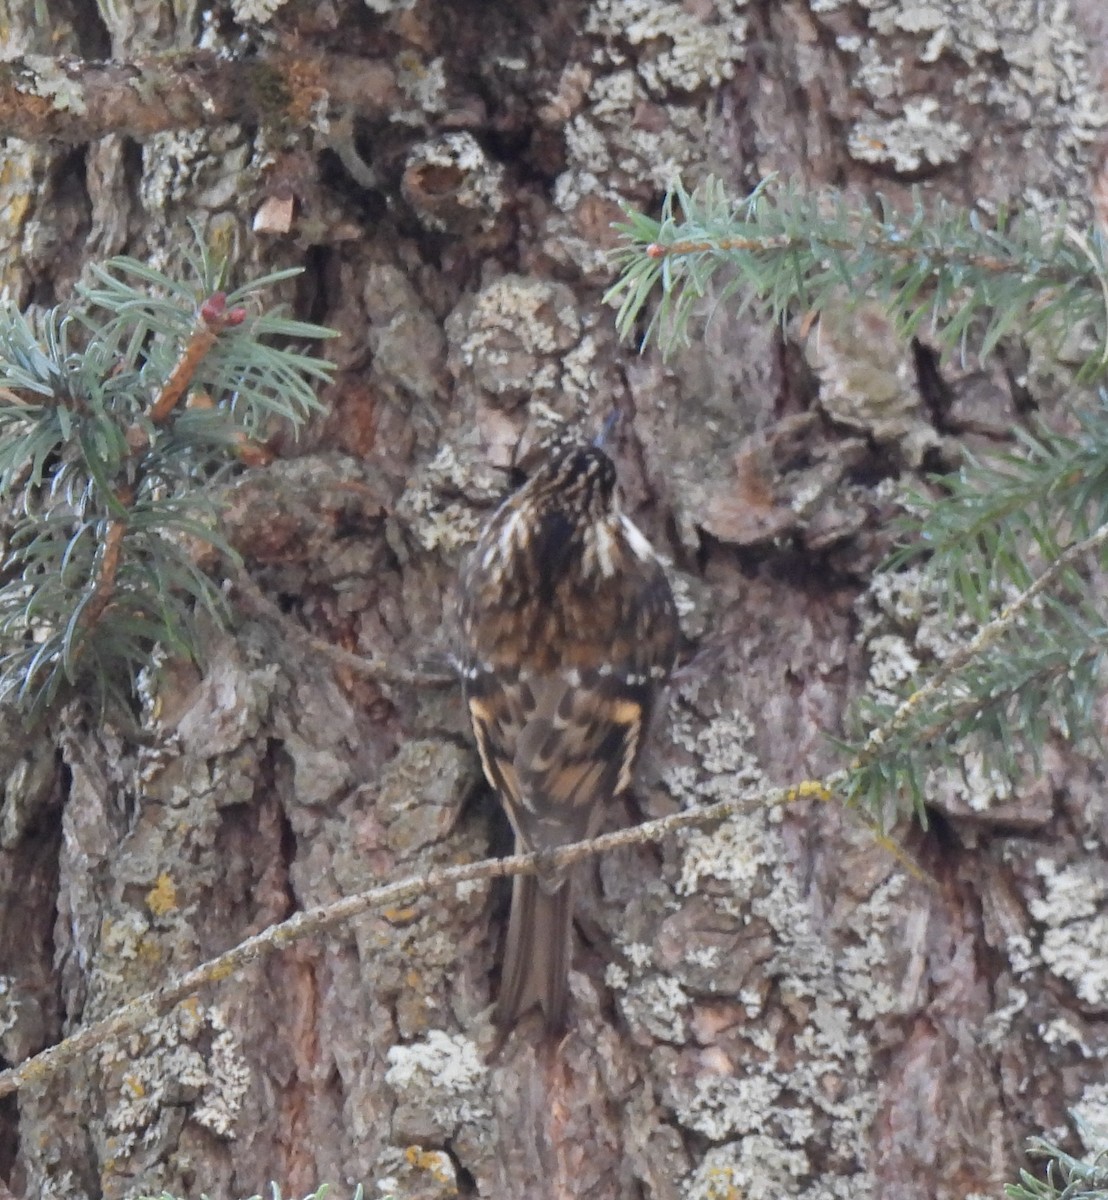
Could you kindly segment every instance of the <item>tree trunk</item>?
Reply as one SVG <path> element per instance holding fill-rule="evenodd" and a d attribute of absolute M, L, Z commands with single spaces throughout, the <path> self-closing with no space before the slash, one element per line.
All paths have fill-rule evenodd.
<path fill-rule="evenodd" d="M 199 46 L 258 59 L 341 56 L 343 72 L 289 72 L 269 113 L 236 98 L 237 125 L 119 132 L 65 146 L 8 140 L 0 183 L 0 278 L 18 306 L 63 302 L 86 263 L 120 251 L 163 265 L 195 222 L 244 277 L 295 263 L 307 270 L 286 294 L 297 315 L 339 328 L 327 417 L 225 493 L 226 528 L 265 592 L 307 629 L 340 646 L 426 669 L 448 661 L 456 568 L 521 453 L 561 421 L 590 434 L 618 410 L 615 453 L 629 510 L 670 559 L 693 661 L 676 681 L 627 820 L 825 773 L 847 704 L 942 630 L 942 597 L 869 588 L 889 540 L 884 481 L 955 461 L 960 436 L 938 428 L 913 379 L 911 349 L 866 310 L 807 348 L 758 317 L 717 314 L 703 341 L 668 362 L 617 343 L 603 296 L 620 202 L 652 209 L 670 178 L 721 174 L 738 195 L 768 173 L 910 203 L 912 186 L 968 204 L 1086 203 L 1105 64 L 1092 57 L 1100 0 L 939 0 L 927 6 L 900 0 L 508 0 L 234 1 L 203 13 L 188 3 L 57 4 L 49 28 L 29 0 L 4 12 L 7 55 L 138 59 Z M 1069 1113 L 1106 1124 L 1108 1032 L 1108 826 L 1099 766 L 1060 746 L 1015 796 L 980 778 L 934 780 L 930 826 L 899 831 L 939 886 L 917 884 L 856 819 L 828 803 L 746 812 L 713 830 L 610 856 L 582 871 L 568 1036 L 552 1048 L 526 1020 L 494 1055 L 490 1017 L 508 890 L 469 887 L 363 917 L 322 943 L 303 943 L 219 984 L 71 1070 L 0 1101 L 0 1178 L 17 1197 L 250 1196 L 275 1179 L 288 1197 L 330 1181 L 332 1194 L 575 1198 L 864 1197 L 934 1200 L 997 1192 L 1018 1171 L 1022 1138 L 1044 1129 L 1079 1146 Z M 198 668 L 169 658 L 149 673 L 139 731 L 103 727 L 74 706 L 37 729 L 4 714 L 0 745 L 0 1066 L 14 1063 L 290 913 L 400 876 L 505 850 L 507 828 L 481 778 L 457 688 L 367 681 L 312 651 L 265 615 L 243 608 L 230 634 L 213 631 Z M 1009 428 L 1018 417 L 1010 385 L 941 366 L 974 427 Z M 362 58 L 390 100 L 386 110 L 352 101 L 350 64 Z M 57 84 L 42 102 L 67 107 Z"/>

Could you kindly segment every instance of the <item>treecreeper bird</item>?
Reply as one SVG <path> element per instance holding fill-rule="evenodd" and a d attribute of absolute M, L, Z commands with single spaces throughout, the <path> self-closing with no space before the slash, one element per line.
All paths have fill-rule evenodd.
<path fill-rule="evenodd" d="M 486 778 L 498 794 L 513 827 L 518 852 L 545 852 L 596 835 L 610 804 L 629 787 L 657 699 L 674 665 L 678 635 L 674 600 L 662 566 L 650 543 L 621 510 L 614 465 L 605 453 L 590 445 L 558 449 L 493 515 L 461 573 L 461 622 L 464 645 L 464 690 Z M 504 1027 L 539 1004 L 551 1033 L 565 1028 L 573 912 L 572 869 L 549 867 L 532 876 L 515 876 L 495 1020 Z"/>

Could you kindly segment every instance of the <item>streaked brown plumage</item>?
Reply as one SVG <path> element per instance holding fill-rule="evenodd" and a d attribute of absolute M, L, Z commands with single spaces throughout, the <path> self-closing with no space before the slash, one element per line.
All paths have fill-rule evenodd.
<path fill-rule="evenodd" d="M 461 619 L 465 650 L 465 693 L 486 777 L 506 808 L 520 851 L 545 851 L 595 835 L 612 800 L 629 786 L 657 698 L 673 666 L 677 640 L 676 608 L 663 569 L 650 545 L 620 509 L 614 465 L 603 452 L 589 445 L 560 450 L 495 512 L 463 570 Z M 515 879 L 496 1019 L 506 1026 L 538 1003 L 551 1030 L 565 1026 L 573 907 L 571 873 L 551 870 Z"/>

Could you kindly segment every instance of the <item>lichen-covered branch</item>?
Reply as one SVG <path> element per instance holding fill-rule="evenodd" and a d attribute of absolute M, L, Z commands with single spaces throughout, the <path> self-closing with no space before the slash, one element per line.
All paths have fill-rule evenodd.
<path fill-rule="evenodd" d="M 0 1098 L 30 1084 L 46 1080 L 104 1042 L 136 1030 L 172 1009 L 175 1005 L 207 984 L 220 982 L 267 955 L 323 933 L 370 910 L 406 902 L 433 891 L 469 882 L 534 873 L 541 861 L 544 867 L 568 865 L 616 849 L 655 841 L 683 829 L 703 826 L 723 819 L 739 808 L 782 804 L 809 798 L 827 799 L 829 793 L 818 783 L 805 783 L 791 787 L 755 791 L 738 801 L 728 800 L 665 817 L 543 854 L 518 855 L 439 869 L 376 887 L 294 915 L 285 921 L 272 926 L 157 989 L 133 999 L 108 1016 L 15 1067 L 0 1072 Z"/>
<path fill-rule="evenodd" d="M 0 135 L 31 141 L 56 140 L 73 143 L 93 141 L 110 133 L 142 140 L 164 131 L 197 129 L 231 121 L 308 127 L 313 115 L 330 107 L 367 118 L 380 118 L 396 105 L 398 96 L 393 70 L 384 63 L 340 55 L 312 53 L 278 54 L 245 62 L 198 50 L 137 59 L 131 62 L 93 62 L 70 56 L 51 58 L 35 54 L 0 64 Z"/>

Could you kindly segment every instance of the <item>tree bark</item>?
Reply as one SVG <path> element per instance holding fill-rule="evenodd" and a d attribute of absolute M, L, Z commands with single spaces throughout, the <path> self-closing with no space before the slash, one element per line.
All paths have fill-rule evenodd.
<path fill-rule="evenodd" d="M 668 361 L 618 344 L 602 297 L 620 202 L 651 208 L 670 178 L 722 174 L 738 195 L 768 173 L 910 203 L 913 187 L 970 205 L 1067 200 L 1086 212 L 1105 64 L 1090 55 L 1098 4 L 999 0 L 704 0 L 301 4 L 240 0 L 201 19 L 193 6 L 151 0 L 141 11 L 71 0 L 43 28 L 31 3 L 6 9 L 7 57 L 70 54 L 102 65 L 66 68 L 78 108 L 53 89 L 32 126 L 16 125 L 23 84 L 0 121 L 29 140 L 9 139 L 0 180 L 0 280 L 19 305 L 63 302 L 87 262 L 121 251 L 164 265 L 195 222 L 243 276 L 296 263 L 307 271 L 285 294 L 297 315 L 338 327 L 327 416 L 222 496 L 227 531 L 265 593 L 308 630 L 343 648 L 439 673 L 449 658 L 457 564 L 507 482 L 506 467 L 561 421 L 591 435 L 617 409 L 616 463 L 633 516 L 670 558 L 693 661 L 677 680 L 626 821 L 826 772 L 848 702 L 944 632 L 941 597 L 869 586 L 889 542 L 887 482 L 952 462 L 972 438 L 938 428 L 916 382 L 913 353 L 874 312 L 825 326 L 817 347 L 752 315 L 717 314 L 701 342 Z M 18 1197 L 249 1196 L 275 1181 L 291 1196 L 330 1181 L 333 1195 L 540 1197 L 951 1199 L 996 1192 L 1017 1173 L 1022 1138 L 1045 1129 L 1081 1148 L 1069 1113 L 1103 1121 L 1108 1040 L 1108 824 L 1097 764 L 1059 743 L 1016 795 L 973 775 L 932 780 L 930 828 L 898 831 L 939 885 L 916 884 L 853 817 L 828 803 L 754 812 L 648 850 L 622 851 L 583 871 L 567 1038 L 553 1048 L 525 1021 L 494 1056 L 490 1012 L 508 895 L 500 887 L 434 893 L 252 966 L 58 1077 L 0 1101 L 0 1180 Z M 37 729 L 0 713 L 0 1062 L 8 1066 L 290 913 L 396 877 L 506 850 L 507 828 L 482 782 L 457 689 L 356 676 L 244 607 L 232 633 L 213 631 L 198 666 L 167 659 L 144 681 L 140 734 L 99 725 L 74 706 Z M 164 94 L 128 90 L 142 64 L 168 55 L 180 73 L 244 46 L 258 64 L 314 63 L 269 119 L 236 90 Z M 940 364 L 969 429 L 1010 430 L 1023 405 L 1002 371 Z M 1034 358 L 1019 385 L 1049 410 L 1051 364 Z M 128 81 L 108 110 L 87 100 L 107 77 Z M 348 93 L 361 64 L 381 86 Z"/>

